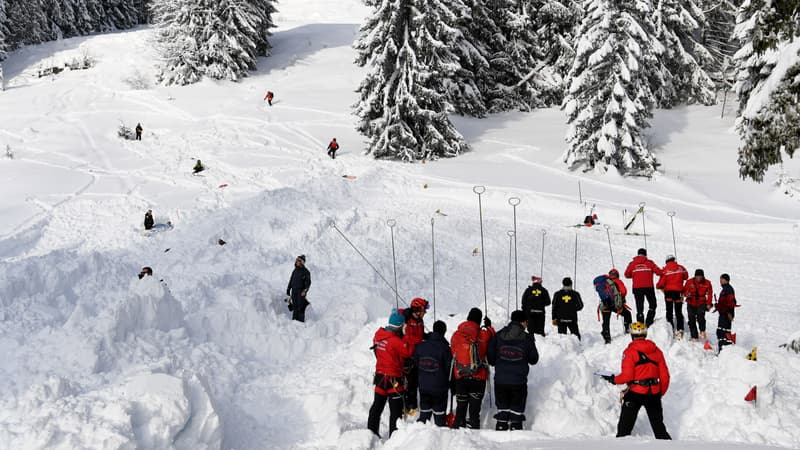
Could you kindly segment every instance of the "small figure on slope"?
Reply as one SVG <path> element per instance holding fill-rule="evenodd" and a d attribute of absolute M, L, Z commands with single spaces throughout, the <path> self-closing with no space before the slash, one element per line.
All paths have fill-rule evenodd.
<path fill-rule="evenodd" d="M 376 357 L 376 365 L 374 379 L 374 399 L 369 412 L 367 428 L 379 437 L 380 418 L 388 400 L 390 413 L 389 424 L 390 436 L 397 428 L 397 420 L 402 416 L 403 400 L 403 394 L 405 383 L 402 373 L 404 360 L 412 356 L 411 350 L 403 336 L 404 316 L 396 310 L 393 310 L 385 327 L 378 329 L 374 336 L 372 349 Z"/>
<path fill-rule="evenodd" d="M 628 333 L 632 320 L 631 313 L 628 308 L 626 302 L 627 289 L 624 283 L 619 277 L 619 272 L 612 268 L 607 275 L 600 275 L 593 280 L 593 283 L 600 299 L 598 310 L 602 317 L 602 325 L 601 334 L 606 344 L 611 343 L 610 326 L 610 317 L 612 312 L 623 316 L 624 333 Z"/>
<path fill-rule="evenodd" d="M 153 274 L 152 268 L 148 266 L 144 266 L 146 267 L 143 267 L 138 275 L 138 277 L 141 281 L 145 276 L 152 276 Z"/>
<path fill-rule="evenodd" d="M 137 125 L 135 129 L 135 140 L 141 140 L 143 129 L 140 123 L 137 123 Z"/>
<path fill-rule="evenodd" d="M 546 314 L 545 307 L 551 305 L 551 299 L 548 291 L 542 285 L 542 278 L 535 276 L 531 277 L 532 284 L 524 291 L 521 301 L 521 308 L 527 315 L 527 329 L 528 333 L 545 336 L 545 326 Z"/>
<path fill-rule="evenodd" d="M 420 413 L 418 421 L 425 423 L 433 416 L 435 425 L 441 427 L 446 426 L 446 415 L 447 401 L 451 369 L 452 356 L 449 344 L 445 337 L 447 329 L 446 324 L 440 320 L 433 323 L 433 331 L 426 340 L 418 344 L 414 350 L 413 357 L 414 363 L 418 371 L 419 396 Z"/>
<path fill-rule="evenodd" d="M 196 163 L 193 168 L 193 174 L 195 174 L 195 175 L 205 170 L 205 168 L 202 163 L 201 160 L 197 159 Z"/>
<path fill-rule="evenodd" d="M 683 300 L 681 293 L 686 280 L 688 279 L 688 273 L 686 269 L 678 263 L 674 255 L 668 255 L 666 258 L 666 263 L 662 270 L 662 274 L 657 284 L 657 288 L 663 291 L 666 311 L 666 319 L 672 327 L 675 339 L 682 339 L 684 330 L 684 320 L 682 308 Z"/>
<path fill-rule="evenodd" d="M 269 106 L 272 106 L 272 101 L 274 96 L 273 92 L 269 91 L 267 91 L 264 100 L 266 100 L 268 102 Z"/>
<path fill-rule="evenodd" d="M 399 310 L 400 313 L 404 315 L 405 321 L 405 329 L 406 341 L 411 347 L 412 353 L 416 346 L 424 340 L 425 334 L 424 317 L 429 307 L 429 302 L 422 298 L 413 298 L 409 308 Z M 418 371 L 413 359 L 409 358 L 404 363 L 404 372 L 407 382 L 405 393 L 405 414 L 410 415 L 416 414 L 418 407 L 417 395 L 418 385 Z"/>
<path fill-rule="evenodd" d="M 705 278 L 703 269 L 696 269 L 695 276 L 687 281 L 682 292 L 687 304 L 687 310 L 688 322 L 692 341 L 697 341 L 698 337 L 703 340 L 707 340 L 705 313 L 711 309 L 712 305 L 712 294 L 713 288 L 710 282 Z"/>
<path fill-rule="evenodd" d="M 287 288 L 286 295 L 290 297 L 290 308 L 292 311 L 292 319 L 303 323 L 305 319 L 305 311 L 309 303 L 307 299 L 307 294 L 311 284 L 310 272 L 305 266 L 306 259 L 305 255 L 299 255 L 296 259 L 294 265 L 294 269 L 291 275 Z"/>
<path fill-rule="evenodd" d="M 327 154 L 332 158 L 330 159 L 335 159 L 335 154 L 338 149 L 339 149 L 339 145 L 336 139 L 337 138 L 333 138 L 331 142 L 329 144 L 327 148 Z"/>
<path fill-rule="evenodd" d="M 490 341 L 487 352 L 487 357 L 489 364 L 495 367 L 494 379 L 495 383 L 495 401 L 498 412 L 494 416 L 497 421 L 495 430 L 522 430 L 525 419 L 525 410 L 527 398 L 527 380 L 529 372 L 529 365 L 535 365 L 539 358 L 534 336 L 524 331 L 527 325 L 527 314 L 522 310 L 512 312 L 509 324 L 498 332 Z"/>
<path fill-rule="evenodd" d="M 660 276 L 663 272 L 652 260 L 647 259 L 647 250 L 641 247 L 637 252 L 637 256 L 630 262 L 625 271 L 625 277 L 633 280 L 632 285 L 632 289 L 636 304 L 638 322 L 644 322 L 648 327 L 654 322 L 657 305 L 653 279 L 654 274 Z M 648 310 L 646 320 L 643 311 L 645 298 L 647 299 L 648 305 Z"/>
<path fill-rule="evenodd" d="M 720 276 L 721 291 L 715 309 L 719 313 L 717 330 L 718 346 L 720 352 L 723 346 L 730 345 L 734 343 L 731 339 L 733 335 L 732 330 L 732 325 L 735 315 L 735 308 L 737 305 L 734 288 L 729 284 L 730 277 L 726 272 Z"/>
<path fill-rule="evenodd" d="M 150 230 L 153 228 L 154 224 L 154 219 L 152 214 L 152 210 L 149 209 L 145 214 L 144 221 L 144 229 L 146 230 Z"/>
<path fill-rule="evenodd" d="M 557 326 L 559 334 L 566 334 L 568 330 L 580 340 L 581 338 L 579 330 L 577 313 L 583 309 L 583 303 L 580 294 L 576 291 L 572 289 L 572 282 L 571 278 L 567 277 L 562 280 L 562 289 L 556 292 L 553 297 L 552 304 L 552 322 L 554 326 Z"/>
<path fill-rule="evenodd" d="M 453 428 L 467 427 L 473 429 L 480 429 L 480 416 L 482 400 L 485 392 L 488 373 L 486 355 L 488 344 L 495 332 L 488 317 L 483 320 L 484 328 L 479 327 L 483 314 L 479 308 L 472 308 L 469 312 L 466 321 L 461 323 L 451 338 L 451 347 L 453 358 L 456 398 L 456 412 Z"/>
<path fill-rule="evenodd" d="M 647 339 L 647 326 L 641 322 L 632 323 L 630 333 L 632 341 L 624 351 L 621 366 L 621 373 L 614 375 L 604 375 L 603 379 L 614 385 L 626 384 L 628 387 L 623 397 L 621 410 L 617 430 L 617 437 L 629 436 L 635 424 L 639 410 L 644 405 L 654 434 L 657 439 L 671 439 L 663 422 L 663 411 L 661 399 L 668 389 L 670 381 L 669 371 L 662 352 L 653 341 Z"/>

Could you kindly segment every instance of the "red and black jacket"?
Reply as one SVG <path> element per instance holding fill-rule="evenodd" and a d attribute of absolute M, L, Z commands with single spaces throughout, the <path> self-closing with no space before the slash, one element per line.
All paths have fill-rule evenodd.
<path fill-rule="evenodd" d="M 704 278 L 701 282 L 696 282 L 695 278 L 690 278 L 685 285 L 682 293 L 685 298 L 688 305 L 696 307 L 705 304 L 709 310 L 712 305 L 712 293 L 713 289 L 710 281 Z"/>
<path fill-rule="evenodd" d="M 614 376 L 614 384 L 627 384 L 631 392 L 641 394 L 658 395 L 662 396 L 668 391 L 670 380 L 669 371 L 662 352 L 652 341 L 645 339 L 634 339 L 624 351 L 621 366 L 621 373 Z"/>
<path fill-rule="evenodd" d="M 634 289 L 639 288 L 650 288 L 654 287 L 653 280 L 653 275 L 662 275 L 662 271 L 654 262 L 643 255 L 636 255 L 626 268 L 624 275 L 627 278 L 632 279 L 632 286 Z"/>
<path fill-rule="evenodd" d="M 688 278 L 688 273 L 686 269 L 675 261 L 671 261 L 666 264 L 662 270 L 662 274 L 656 286 L 656 287 L 665 291 L 682 292 L 685 282 Z"/>

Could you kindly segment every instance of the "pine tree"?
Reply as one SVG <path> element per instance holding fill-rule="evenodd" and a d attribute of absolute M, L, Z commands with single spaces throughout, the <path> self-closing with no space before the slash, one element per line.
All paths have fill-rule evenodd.
<path fill-rule="evenodd" d="M 183 85 L 196 82 L 204 76 L 215 79 L 238 80 L 246 75 L 249 70 L 255 69 L 257 56 L 267 56 L 270 46 L 267 39 L 272 22 L 271 15 L 275 10 L 271 0 L 158 0 L 153 9 L 157 24 L 157 37 L 164 62 L 158 77 L 161 83 Z"/>
<path fill-rule="evenodd" d="M 701 103 L 707 105 L 713 104 L 715 100 L 715 85 L 704 67 L 710 67 L 713 63 L 713 56 L 698 40 L 707 26 L 703 12 L 693 0 L 656 0 L 655 22 L 657 36 L 664 48 L 661 60 L 671 76 L 667 78 L 669 86 L 664 91 L 664 96 L 658 100 L 659 106 L 670 107 L 678 103 Z"/>
<path fill-rule="evenodd" d="M 368 66 L 370 70 L 358 89 L 360 99 L 355 108 L 359 121 L 356 129 L 369 139 L 369 151 L 377 158 L 392 158 L 408 161 L 457 155 L 467 148 L 462 137 L 450 122 L 447 113 L 448 106 L 442 94 L 437 91 L 439 74 L 432 70 L 437 64 L 433 55 L 443 55 L 441 46 L 450 43 L 436 40 L 448 34 L 431 31 L 431 22 L 425 15 L 446 17 L 446 6 L 438 1 L 402 0 L 367 0 L 367 5 L 375 9 L 361 29 L 359 38 L 354 45 L 358 52 L 356 63 L 360 66 Z"/>
<path fill-rule="evenodd" d="M 533 26 L 537 31 L 537 37 L 546 68 L 551 73 L 551 77 L 558 85 L 562 95 L 566 91 L 565 78 L 572 66 L 575 55 L 574 44 L 579 25 L 583 16 L 583 12 L 578 2 L 571 0 L 531 0 L 527 9 L 534 12 Z M 561 103 L 561 97 L 557 102 Z"/>
<path fill-rule="evenodd" d="M 494 82 L 488 59 L 492 52 L 491 48 L 496 38 L 502 34 L 491 17 L 488 9 L 482 0 L 464 0 L 465 9 L 460 13 L 457 22 L 457 26 L 461 35 L 460 41 L 454 46 L 454 50 L 458 56 L 459 66 L 452 78 L 452 88 L 446 93 L 448 102 L 452 104 L 456 113 L 477 117 L 485 117 L 487 110 L 485 94 L 494 86 Z"/>
<path fill-rule="evenodd" d="M 615 166 L 622 174 L 649 175 L 655 170 L 656 162 L 643 140 L 642 131 L 646 126 L 656 99 L 651 90 L 650 68 L 657 66 L 656 58 L 655 39 L 645 31 L 649 27 L 641 25 L 649 12 L 647 3 L 628 0 L 587 0 L 585 5 L 587 13 L 580 27 L 575 60 L 569 76 L 570 85 L 563 105 L 568 117 L 567 149 L 563 158 L 570 168 L 585 165 L 588 169 L 597 168 L 606 169 L 607 165 Z"/>
<path fill-rule="evenodd" d="M 701 7 L 704 12 L 707 25 L 702 35 L 702 44 L 712 56 L 712 60 L 704 67 L 714 82 L 728 86 L 733 84 L 733 56 L 739 47 L 733 38 L 739 0 L 701 0 Z"/>

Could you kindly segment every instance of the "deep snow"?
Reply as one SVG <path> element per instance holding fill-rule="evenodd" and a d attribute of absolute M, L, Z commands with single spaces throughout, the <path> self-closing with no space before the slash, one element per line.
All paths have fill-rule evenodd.
<path fill-rule="evenodd" d="M 134 90 L 125 80 L 137 73 L 152 83 L 155 58 L 147 29 L 54 42 L 13 52 L 4 64 L 9 90 L 0 94 L 0 148 L 11 147 L 16 158 L 0 160 L 0 344 L 0 448 L 186 449 L 347 448 L 572 448 L 590 445 L 597 448 L 725 448 L 800 447 L 799 356 L 777 347 L 796 331 L 799 318 L 793 295 L 800 239 L 800 205 L 768 183 L 757 185 L 737 180 L 733 110 L 720 120 L 720 107 L 684 107 L 657 113 L 649 133 L 665 169 L 651 180 L 566 171 L 560 162 L 566 118 L 558 109 L 505 114 L 482 120 L 454 118 L 475 151 L 455 159 L 415 165 L 376 161 L 365 155 L 350 111 L 363 70 L 354 66 L 351 45 L 365 10 L 355 2 L 316 1 L 282 3 L 273 56 L 260 60 L 259 71 L 240 83 L 206 81 L 193 86 Z M 577 285 L 588 305 L 581 314 L 582 342 L 552 333 L 537 342 L 542 359 L 531 371 L 527 431 L 515 434 L 441 430 L 408 422 L 386 443 L 375 441 L 365 428 L 374 358 L 368 348 L 375 329 L 384 323 L 395 296 L 331 226 L 335 222 L 386 277 L 392 279 L 388 219 L 396 219 L 399 292 L 406 299 L 422 294 L 431 300 L 430 223 L 435 222 L 437 270 L 436 313 L 453 331 L 471 306 L 484 306 L 480 259 L 471 253 L 479 245 L 477 199 L 471 187 L 487 185 L 484 207 L 489 314 L 500 327 L 508 315 L 510 196 L 518 196 L 519 292 L 540 268 L 542 234 L 545 230 L 544 285 L 554 292 L 563 276 L 573 276 L 574 239 L 578 236 Z M 615 266 L 624 267 L 644 240 L 621 232 L 624 209 L 631 213 L 646 201 L 647 247 L 656 263 L 673 251 L 668 211 L 676 211 L 677 256 L 690 271 L 702 266 L 718 292 L 717 275 L 729 272 L 741 303 L 734 326 L 739 344 L 717 356 L 694 343 L 671 340 L 661 306 L 651 336 L 665 351 L 674 379 L 665 401 L 666 426 L 678 443 L 654 443 L 643 413 L 631 439 L 614 440 L 619 390 L 591 376 L 596 368 L 616 369 L 627 341 L 617 320 L 612 324 L 613 344 L 602 345 L 590 280 L 611 267 L 607 238 L 612 240 Z M 305 252 L 312 275 L 308 323 L 291 323 L 282 298 L 295 255 Z M 94 68 L 40 79 L 33 76 L 39 63 L 65 61 L 86 51 L 98 60 Z M 143 212 L 149 208 L 176 228 L 147 238 L 141 234 Z M 142 142 L 122 141 L 115 134 L 119 121 L 146 129 Z M 581 221 L 591 205 L 611 230 L 568 228 Z M 325 156 L 326 144 L 334 135 L 343 146 L 336 161 Z M 209 167 L 200 178 L 189 174 L 196 157 Z M 753 384 L 760 390 L 756 406 L 742 400 Z M 142 265 L 153 266 L 155 278 L 136 279 Z M 261 102 L 267 88 L 277 94 L 272 109 Z M 754 345 L 760 347 L 757 363 L 744 359 Z M 487 398 L 484 425 L 493 425 Z M 578 202 L 578 182 L 587 205 Z"/>

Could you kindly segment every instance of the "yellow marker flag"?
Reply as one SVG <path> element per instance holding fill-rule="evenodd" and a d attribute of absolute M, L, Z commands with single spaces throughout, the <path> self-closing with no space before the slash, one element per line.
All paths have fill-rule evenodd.
<path fill-rule="evenodd" d="M 748 354 L 747 359 L 753 361 L 757 361 L 757 347 L 754 347 L 750 353 Z"/>

